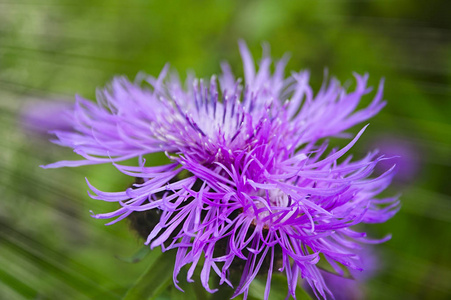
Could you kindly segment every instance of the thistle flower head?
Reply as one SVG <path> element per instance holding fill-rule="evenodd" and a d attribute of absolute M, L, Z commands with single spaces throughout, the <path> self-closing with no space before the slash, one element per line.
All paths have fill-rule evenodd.
<path fill-rule="evenodd" d="M 222 64 L 222 74 L 204 81 L 188 77 L 185 88 L 166 66 L 158 77 L 144 77 L 147 87 L 141 82 L 130 82 L 123 78 L 116 78 L 107 89 L 98 92 L 96 104 L 77 96 L 75 107 L 70 111 L 72 130 L 55 131 L 56 143 L 73 148 L 84 159 L 79 161 L 61 161 L 45 167 L 76 166 L 101 163 L 112 163 L 123 173 L 141 180 L 127 190 L 119 192 L 103 192 L 88 183 L 91 198 L 118 203 L 117 211 L 93 216 L 102 219 L 114 218 L 113 223 L 137 213 L 156 211 L 159 218 L 149 227 L 146 242 L 151 248 L 176 249 L 177 254 L 174 266 L 174 284 L 178 282 L 177 275 L 183 266 L 190 265 L 186 279 L 191 282 L 195 268 L 201 268 L 200 280 L 207 291 L 215 292 L 209 285 L 210 273 L 216 273 L 221 284 L 234 285 L 236 295 L 247 294 L 251 282 L 259 273 L 267 277 L 265 297 L 269 295 L 272 273 L 283 272 L 288 279 L 288 294 L 294 296 L 299 278 L 304 278 L 319 297 L 326 298 L 329 293 L 317 263 L 325 261 L 339 274 L 344 273 L 342 268 L 361 269 L 359 251 L 362 243 L 382 242 L 367 239 L 365 234 L 350 228 L 360 223 L 384 222 L 396 213 L 398 206 L 397 198 L 375 199 L 377 195 L 390 184 L 392 169 L 376 178 L 369 178 L 376 164 L 384 159 L 373 152 L 358 161 L 344 156 L 358 140 L 366 126 L 341 149 L 330 149 L 324 138 L 332 136 L 348 137 L 344 131 L 378 113 L 383 106 L 381 83 L 372 101 L 364 109 L 355 110 L 361 99 L 372 90 L 367 87 L 368 76 L 355 75 L 356 87 L 350 93 L 334 78 L 315 94 L 308 83 L 309 73 L 304 71 L 284 78 L 285 58 L 277 62 L 272 73 L 270 56 L 264 56 L 256 69 L 250 53 L 243 42 L 239 44 L 244 64 L 244 80 L 236 79 L 227 64 Z M 164 151 L 171 162 L 158 166 L 148 166 L 143 155 Z M 240 267 L 240 281 L 235 285 L 231 278 L 234 267 Z M 136 157 L 139 162 L 137 166 L 124 165 L 119 162 Z"/>

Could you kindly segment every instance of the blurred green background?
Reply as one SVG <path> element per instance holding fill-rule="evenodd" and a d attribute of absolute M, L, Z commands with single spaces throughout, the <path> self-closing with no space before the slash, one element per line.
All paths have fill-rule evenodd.
<path fill-rule="evenodd" d="M 324 68 L 343 82 L 352 78 L 352 72 L 370 72 L 370 85 L 376 85 L 381 77 L 385 78 L 385 97 L 389 105 L 372 122 L 364 136 L 353 151 L 358 157 L 375 145 L 399 146 L 406 159 L 400 162 L 400 175 L 391 188 L 390 193 L 402 193 L 402 210 L 386 224 L 371 226 L 370 233 L 378 238 L 389 232 L 393 234 L 393 240 L 376 247 L 382 269 L 366 285 L 367 299 L 450 299 L 451 295 L 451 195 L 450 173 L 451 159 L 451 24 L 447 0 L 414 1 L 402 0 L 373 1 L 329 0 L 304 1 L 198 1 L 0 0 L 0 196 L 0 299 L 108 299 L 121 296 L 148 266 L 150 258 L 134 265 L 117 259 L 133 255 L 142 245 L 136 234 L 130 232 L 126 220 L 112 226 L 103 226 L 103 221 L 91 219 L 89 211 L 104 212 L 114 209 L 115 205 L 91 200 L 86 193 L 85 177 L 102 190 L 117 191 L 131 185 L 130 179 L 108 166 L 85 167 L 73 169 L 43 170 L 38 165 L 75 157 L 70 150 L 59 148 L 38 137 L 25 133 L 20 124 L 20 112 L 26 104 L 44 100 L 72 100 L 76 93 L 94 100 L 96 88 L 104 86 L 115 74 L 124 74 L 133 79 L 140 70 L 156 76 L 167 61 L 184 77 L 188 68 L 201 78 L 220 72 L 219 63 L 227 59 L 239 75 L 242 70 L 237 44 L 239 38 L 245 39 L 256 59 L 260 57 L 262 41 L 270 42 L 273 57 L 281 57 L 286 51 L 292 54 L 287 70 L 311 69 L 311 83 L 317 89 L 322 82 Z"/>

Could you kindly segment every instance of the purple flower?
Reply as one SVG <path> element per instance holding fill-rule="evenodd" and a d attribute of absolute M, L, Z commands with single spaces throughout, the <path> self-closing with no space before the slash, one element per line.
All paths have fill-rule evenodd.
<path fill-rule="evenodd" d="M 133 83 L 123 78 L 115 78 L 108 88 L 98 93 L 97 104 L 77 96 L 72 112 L 73 130 L 55 131 L 58 145 L 70 147 L 85 159 L 78 161 L 63 161 L 45 166 L 51 168 L 103 163 L 112 163 L 123 173 L 139 179 L 131 188 L 120 192 L 103 192 L 89 184 L 91 198 L 118 203 L 119 207 L 115 212 L 93 215 L 100 219 L 116 218 L 109 225 L 139 212 L 154 212 L 159 218 L 148 230 L 146 244 L 166 250 L 177 249 L 174 271 L 174 284 L 178 282 L 177 275 L 183 266 L 190 265 L 186 279 L 191 282 L 195 268 L 201 268 L 200 280 L 207 291 L 214 292 L 209 285 L 210 273 L 217 273 L 221 284 L 233 285 L 232 274 L 237 269 L 240 276 L 234 295 L 244 294 L 246 299 L 250 283 L 259 273 L 267 276 L 265 299 L 269 295 L 272 272 L 284 272 L 288 281 L 288 293 L 294 297 L 299 278 L 304 278 L 319 297 L 331 294 L 317 265 L 321 257 L 339 274 L 343 272 L 340 266 L 357 270 L 362 269 L 359 254 L 362 243 L 378 243 L 388 239 L 368 240 L 365 233 L 354 231 L 351 227 L 360 223 L 379 223 L 391 218 L 400 207 L 396 198 L 375 199 L 377 195 L 389 185 L 393 168 L 376 178 L 369 178 L 376 164 L 385 159 L 374 152 L 359 160 L 352 161 L 351 157 L 343 158 L 363 133 L 366 126 L 343 148 L 329 150 L 324 138 L 332 136 L 347 137 L 343 131 L 377 114 L 385 104 L 382 100 L 382 83 L 370 104 L 366 108 L 355 110 L 361 98 L 372 90 L 366 86 L 368 76 L 355 75 L 356 89 L 348 93 L 334 78 L 315 95 L 308 83 L 309 73 L 305 71 L 284 78 L 285 59 L 278 61 L 271 73 L 271 59 L 264 55 L 256 72 L 253 58 L 243 42 L 239 44 L 244 64 L 244 82 L 235 78 L 228 64 L 222 64 L 222 74 L 218 77 L 212 76 L 209 82 L 188 77 L 185 89 L 175 75 L 168 75 L 168 67 L 164 68 L 158 78 L 145 77 L 146 88 L 142 82 Z M 163 151 L 171 162 L 158 166 L 147 166 L 143 155 Z M 119 162 L 136 157 L 140 160 L 137 166 L 124 165 Z"/>
<path fill-rule="evenodd" d="M 23 109 L 21 124 L 25 131 L 37 135 L 49 137 L 49 131 L 59 130 L 62 131 L 68 131 L 74 128 L 70 119 L 71 115 L 69 114 L 73 107 L 73 103 L 62 101 L 55 101 L 51 102 L 47 101 L 33 101 L 35 102 L 30 102 L 24 105 Z"/>
<path fill-rule="evenodd" d="M 422 165 L 421 158 L 422 157 L 420 149 L 412 142 L 401 136 L 389 135 L 385 134 L 377 137 L 369 144 L 378 150 L 387 157 L 392 157 L 392 159 L 381 162 L 375 169 L 375 173 L 381 173 L 385 170 L 390 167 L 389 164 L 397 164 L 396 173 L 393 179 L 393 183 L 406 185 L 414 181 L 421 170 Z"/>
<path fill-rule="evenodd" d="M 364 299 L 366 298 L 364 286 L 364 283 L 376 274 L 381 263 L 376 255 L 367 247 L 363 247 L 358 253 L 361 258 L 361 265 L 364 270 L 356 270 L 350 269 L 348 274 L 345 276 L 324 270 L 320 271 L 327 286 L 333 294 L 335 300 L 353 300 Z M 304 283 L 303 286 L 308 293 L 312 295 L 315 294 L 309 285 Z"/>

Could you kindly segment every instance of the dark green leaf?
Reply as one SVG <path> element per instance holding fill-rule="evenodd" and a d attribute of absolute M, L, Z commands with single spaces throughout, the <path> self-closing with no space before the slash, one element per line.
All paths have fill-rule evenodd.
<path fill-rule="evenodd" d="M 286 277 L 280 274 L 273 274 L 272 279 L 270 292 L 269 299 L 274 300 L 285 299 L 288 293 L 288 288 L 287 281 Z M 249 294 L 249 298 L 257 300 L 264 299 L 264 296 L 266 284 L 266 279 L 261 278 L 257 278 L 250 284 Z M 311 300 L 311 298 L 304 289 L 299 285 L 296 290 L 296 296 L 297 300 Z"/>
<path fill-rule="evenodd" d="M 153 257 L 153 261 L 148 268 L 128 291 L 123 299 L 126 300 L 135 300 L 154 299 L 168 287 L 172 280 L 173 269 L 175 257 L 175 251 L 170 251 L 160 255 L 156 254 Z"/>
<path fill-rule="evenodd" d="M 139 249 L 135 254 L 130 257 L 129 257 L 116 256 L 119 260 L 130 263 L 136 263 L 142 261 L 151 251 L 149 246 L 145 245 Z"/>

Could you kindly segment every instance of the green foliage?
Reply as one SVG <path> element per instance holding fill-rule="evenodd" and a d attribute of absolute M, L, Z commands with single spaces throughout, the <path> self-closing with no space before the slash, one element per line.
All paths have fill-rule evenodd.
<path fill-rule="evenodd" d="M 151 253 L 150 247 L 146 245 L 143 245 L 133 256 L 129 257 L 124 257 L 118 256 L 117 258 L 122 261 L 130 263 L 137 263 L 141 261 L 148 255 Z"/>
<path fill-rule="evenodd" d="M 174 251 L 171 251 L 162 255 L 156 251 L 154 251 L 152 257 L 153 259 L 148 268 L 127 292 L 123 299 L 128 300 L 157 299 L 158 296 L 171 284 L 173 271 L 173 265 L 175 258 Z"/>

